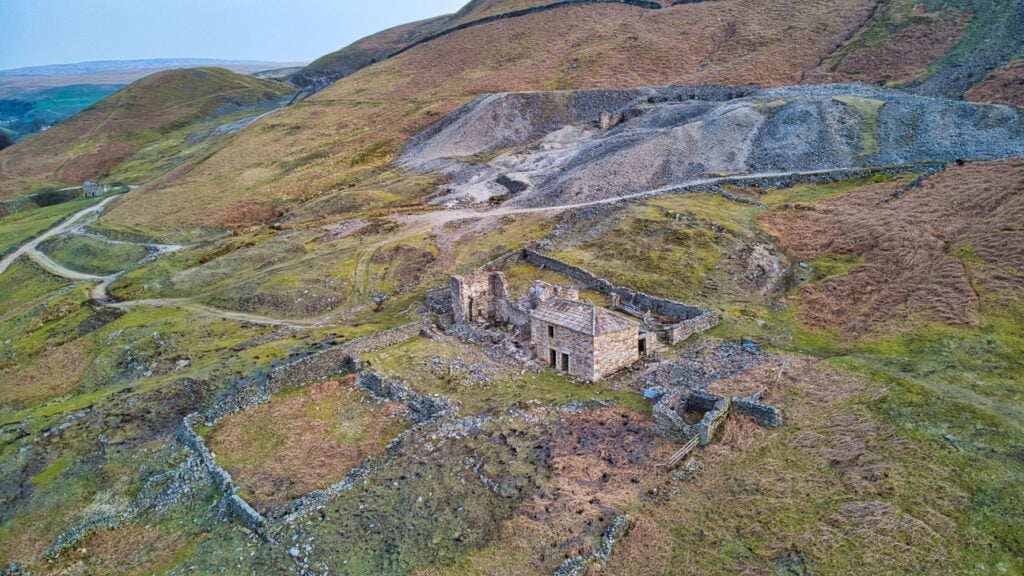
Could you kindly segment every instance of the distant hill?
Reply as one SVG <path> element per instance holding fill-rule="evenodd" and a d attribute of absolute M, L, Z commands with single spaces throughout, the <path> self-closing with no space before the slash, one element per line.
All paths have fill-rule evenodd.
<path fill-rule="evenodd" d="M 161 70 L 179 68 L 208 67 L 220 67 L 239 72 L 259 71 L 288 66 L 288 64 L 261 61 L 208 59 L 200 58 L 169 58 L 165 59 L 151 59 L 96 61 L 18 68 L 14 69 L 0 70 L 0 80 L 13 78 L 71 76 L 104 72 L 125 72 Z"/>
<path fill-rule="evenodd" d="M 143 78 L 107 97 L 67 120 L 0 153 L 0 195 L 9 196 L 50 183 L 78 184 L 85 180 L 101 178 L 112 168 L 147 144 L 163 138 L 167 133 L 213 117 L 268 108 L 292 90 L 279 83 L 237 74 L 221 68 L 196 68 L 160 72 Z"/>
<path fill-rule="evenodd" d="M 241 74 L 249 74 L 272 79 L 283 78 L 301 68 L 299 63 L 279 63 L 237 60 L 193 59 L 159 59 L 89 62 L 0 70 L 0 127 L 17 141 L 59 122 L 112 94 L 130 83 L 160 71 L 172 69 L 217 66 Z"/>

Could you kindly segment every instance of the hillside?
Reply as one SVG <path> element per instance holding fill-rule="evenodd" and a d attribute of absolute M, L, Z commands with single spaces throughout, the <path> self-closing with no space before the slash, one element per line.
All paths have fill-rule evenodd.
<path fill-rule="evenodd" d="M 615 3 L 601 3 L 567 7 L 472 26 L 432 40 L 347 77 L 309 99 L 281 113 L 259 130 L 247 133 L 187 173 L 176 173 L 173 179 L 153 184 L 146 202 L 164 203 L 174 197 L 183 218 L 196 226 L 222 226 L 245 207 L 260 206 L 256 213 L 273 213 L 299 200 L 322 196 L 389 159 L 405 139 L 480 93 L 569 88 L 622 88 L 645 85 L 704 84 L 779 86 L 802 83 L 829 58 L 860 43 L 869 30 L 888 29 L 882 20 L 891 13 L 870 1 L 753 3 L 749 0 L 724 0 L 651 9 Z M 107 219 L 112 227 L 161 228 L 160 218 L 133 208 L 128 198 L 113 209 Z M 201 191 L 211 179 L 223 185 L 224 198 L 209 210 L 189 200 L 204 197 Z M 370 133 L 351 121 L 353 117 L 373 118 L 381 129 Z M 352 162 L 373 150 L 374 162 Z M 493 10 L 496 5 L 481 3 L 474 8 Z M 928 36 L 928 42 L 946 41 Z M 242 180 L 228 177 L 244 173 Z"/>
<path fill-rule="evenodd" d="M 394 158 L 400 143 L 483 92 L 602 87 L 606 88 L 709 83 L 784 85 L 798 82 L 802 73 L 858 29 L 874 3 L 863 0 L 832 2 L 777 2 L 767 7 L 757 3 L 764 19 L 745 19 L 753 0 L 733 0 L 674 6 L 656 11 L 611 2 L 577 6 L 474 26 L 424 44 L 339 81 L 296 106 L 289 107 L 189 169 L 147 186 L 146 195 L 121 199 L 104 218 L 106 226 L 151 230 L 185 225 L 218 227 L 242 212 L 270 214 L 301 199 L 352 195 L 350 188 Z M 370 195 L 380 197 L 373 206 L 408 203 L 433 191 L 400 186 L 401 194 L 379 195 L 379 185 L 370 183 Z M 778 34 L 772 26 L 782 20 L 804 34 Z M 203 190 L 215 181 L 222 192 L 212 203 Z M 164 218 L 173 204 L 176 215 L 173 224 Z M 744 41 L 720 42 L 726 32 Z M 701 49 L 679 52 L 679 42 Z"/>
<path fill-rule="evenodd" d="M 247 111 L 250 115 L 261 109 L 267 110 L 292 91 L 278 83 L 242 76 L 220 68 L 198 68 L 158 73 L 139 80 L 50 129 L 0 153 L 0 197 L 9 197 L 47 185 L 78 184 L 86 180 L 102 178 L 117 166 L 147 145 L 161 140 L 169 133 L 200 121 Z"/>
<path fill-rule="evenodd" d="M 23 68 L 0 71 L 0 124 L 18 140 L 38 132 L 71 116 L 133 82 L 156 72 L 187 67 L 222 67 L 239 74 L 252 74 L 263 78 L 284 76 L 295 72 L 296 63 L 276 63 L 203 59 L 157 59 L 153 60 L 107 61 Z"/>
<path fill-rule="evenodd" d="M 1016 108 L 1021 77 L 1019 0 L 732 0 L 637 2 L 474 0 L 456 14 L 380 32 L 309 66 L 301 99 L 282 86 L 213 69 L 170 72 L 142 80 L 64 124 L 0 153 L 0 191 L 49 186 L 102 169 L 103 179 L 142 185 L 96 198 L 46 193 L 4 204 L 0 225 L 0 567 L 2 575 L 295 574 L 455 576 L 895 575 L 1024 574 L 1024 228 L 1024 109 Z M 631 330 L 603 353 L 574 332 L 598 332 L 599 315 Z M 531 312 L 575 294 L 580 301 L 570 324 Z M 596 383 L 569 371 L 620 358 L 629 361 Z"/>

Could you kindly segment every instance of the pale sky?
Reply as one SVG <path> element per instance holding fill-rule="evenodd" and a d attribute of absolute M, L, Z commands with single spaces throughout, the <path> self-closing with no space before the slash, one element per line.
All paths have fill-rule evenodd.
<path fill-rule="evenodd" d="M 101 60 L 122 60 L 156 58 L 207 58 L 253 60 L 280 62 L 308 61 L 341 48 L 362 37 L 392 26 L 455 12 L 469 0 L 39 0 L 0 0 L 0 69 Z"/>

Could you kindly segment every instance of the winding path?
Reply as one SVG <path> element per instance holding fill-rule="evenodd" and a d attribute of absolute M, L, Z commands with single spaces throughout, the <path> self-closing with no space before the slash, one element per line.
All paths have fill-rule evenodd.
<path fill-rule="evenodd" d="M 117 197 L 111 196 L 90 207 L 80 211 L 61 223 L 34 239 L 23 245 L 0 261 L 0 274 L 4 273 L 14 261 L 23 255 L 32 252 L 37 252 L 38 245 L 51 237 L 81 228 L 95 221 L 108 203 Z M 63 274 L 54 270 L 50 270 L 58 275 L 63 276 Z M 92 216 L 87 221 L 82 220 L 88 216 Z M 100 277 L 91 277 L 87 279 L 94 279 Z"/>

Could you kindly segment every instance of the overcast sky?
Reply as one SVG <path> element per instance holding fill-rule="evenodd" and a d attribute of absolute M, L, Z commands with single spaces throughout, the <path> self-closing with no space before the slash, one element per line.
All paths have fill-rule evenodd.
<path fill-rule="evenodd" d="M 308 61 L 341 48 L 362 37 L 392 26 L 457 11 L 467 0 L 81 0 L 0 0 L 0 69 L 101 60 L 121 60 L 155 58 L 209 58 L 255 60 L 279 62 Z"/>

